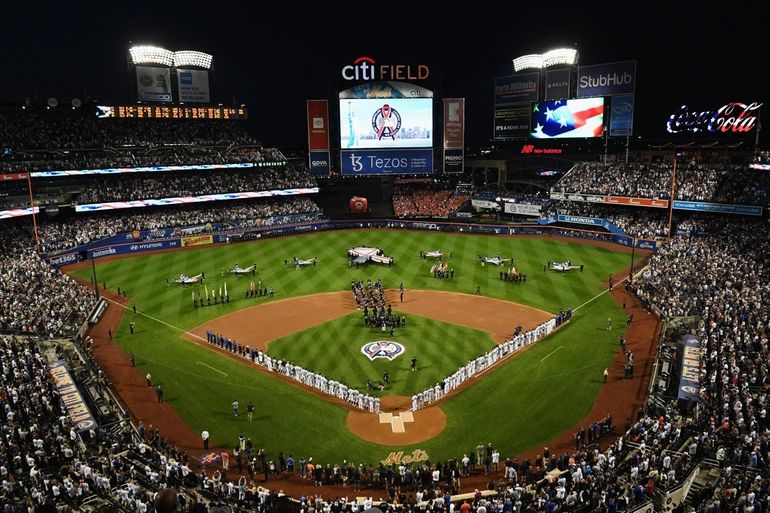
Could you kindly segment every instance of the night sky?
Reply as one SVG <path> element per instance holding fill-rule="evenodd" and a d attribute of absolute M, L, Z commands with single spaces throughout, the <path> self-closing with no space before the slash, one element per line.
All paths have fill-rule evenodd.
<path fill-rule="evenodd" d="M 664 139 L 666 116 L 685 102 L 696 108 L 716 108 L 729 101 L 766 101 L 768 88 L 761 78 L 766 66 L 762 61 L 767 37 L 762 23 L 755 22 L 750 7 L 731 2 L 718 12 L 699 6 L 686 11 L 670 2 L 661 6 L 627 7 L 619 1 L 602 7 L 588 2 L 549 3 L 547 8 L 526 8 L 512 1 L 504 10 L 497 5 L 469 2 L 467 11 L 442 11 L 444 3 L 426 10 L 410 2 L 350 3 L 350 10 L 304 12 L 293 3 L 239 5 L 224 3 L 132 2 L 113 7 L 108 1 L 87 8 L 81 4 L 16 2 L 6 7 L 0 39 L 2 43 L 0 101 L 21 102 L 26 96 L 44 100 L 52 95 L 66 106 L 74 96 L 116 103 L 128 100 L 125 54 L 130 42 L 158 44 L 172 50 L 193 49 L 214 54 L 214 94 L 216 102 L 246 104 L 250 110 L 252 131 L 266 144 L 302 149 L 306 144 L 305 99 L 328 98 L 341 66 L 361 55 L 369 55 L 381 62 L 424 62 L 440 78 L 444 96 L 467 98 L 467 142 L 472 145 L 488 143 L 491 134 L 493 77 L 512 72 L 511 58 L 528 53 L 539 53 L 558 46 L 578 47 L 582 65 L 637 59 L 636 134 L 648 138 Z"/>

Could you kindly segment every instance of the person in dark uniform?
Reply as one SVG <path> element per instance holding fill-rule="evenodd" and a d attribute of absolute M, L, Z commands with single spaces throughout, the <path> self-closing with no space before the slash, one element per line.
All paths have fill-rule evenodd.
<path fill-rule="evenodd" d="M 253 418 L 253 414 L 254 406 L 253 404 L 250 400 L 247 406 L 247 417 L 249 422 L 252 422 Z"/>
<path fill-rule="evenodd" d="M 386 369 L 383 374 L 383 380 L 385 384 L 389 384 L 389 378 L 390 376 L 388 370 Z"/>
<path fill-rule="evenodd" d="M 111 342 L 112 339 L 112 330 L 110 329 L 108 329 L 108 337 Z"/>
<path fill-rule="evenodd" d="M 130 333 L 132 335 L 134 334 L 135 324 L 132 320 L 129 325 Z"/>
<path fill-rule="evenodd" d="M 134 367 L 135 367 L 135 358 L 133 353 L 131 353 L 130 358 L 131 362 L 131 366 Z"/>
<path fill-rule="evenodd" d="M 417 365 L 415 356 L 414 355 L 411 359 L 410 368 L 411 366 L 411 371 L 416 371 Z"/>
<path fill-rule="evenodd" d="M 163 393 L 162 389 L 160 385 L 158 385 L 156 389 L 156 394 L 158 398 L 158 402 L 161 403 L 163 403 L 164 402 L 163 397 Z"/>

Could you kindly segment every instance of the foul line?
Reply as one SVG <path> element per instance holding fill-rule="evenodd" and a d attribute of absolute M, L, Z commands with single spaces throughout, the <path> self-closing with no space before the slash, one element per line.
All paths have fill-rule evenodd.
<path fill-rule="evenodd" d="M 227 374 L 205 363 L 200 361 L 197 361 L 196 363 L 207 367 L 221 374 L 226 377 L 227 375 Z"/>
<path fill-rule="evenodd" d="M 596 299 L 609 292 L 610 291 L 609 289 L 605 289 L 604 291 L 598 294 L 592 298 L 588 300 L 573 310 L 573 312 L 574 312 L 592 302 Z M 625 277 L 619 281 L 616 285 L 618 285 L 622 283 L 627 280 L 628 280 L 628 277 Z"/>
<path fill-rule="evenodd" d="M 540 360 L 542 362 L 549 357 L 559 350 L 565 346 L 559 346 L 559 347 Z"/>
<path fill-rule="evenodd" d="M 144 313 L 140 311 L 141 312 L 136 312 L 136 315 L 141 315 L 175 330 L 182 332 L 182 333 L 198 339 L 204 342 L 204 338 L 196 334 L 182 329 L 157 318 L 151 316 Z M 131 309 L 129 307 L 120 303 L 105 297 L 102 298 L 108 301 L 127 310 Z"/>

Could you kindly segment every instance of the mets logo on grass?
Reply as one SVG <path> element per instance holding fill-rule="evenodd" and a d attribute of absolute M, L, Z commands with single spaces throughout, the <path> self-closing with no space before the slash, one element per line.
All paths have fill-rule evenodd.
<path fill-rule="evenodd" d="M 392 341 L 381 341 L 376 341 L 365 344 L 360 351 L 372 361 L 379 358 L 383 358 L 391 361 L 402 354 L 405 350 L 402 344 Z"/>

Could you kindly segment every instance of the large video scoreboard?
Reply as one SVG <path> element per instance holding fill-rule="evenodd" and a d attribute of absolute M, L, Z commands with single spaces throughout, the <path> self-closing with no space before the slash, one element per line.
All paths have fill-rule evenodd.
<path fill-rule="evenodd" d="M 248 116 L 246 107 L 222 107 L 216 106 L 196 107 L 165 105 L 112 105 L 110 106 L 96 106 L 96 118 L 105 119 L 186 119 L 219 120 L 245 120 Z"/>
<path fill-rule="evenodd" d="M 434 115 L 432 91 L 416 85 L 393 81 L 367 83 L 339 92 L 339 119 L 340 169 L 344 175 L 396 174 L 424 174 L 433 172 Z"/>

